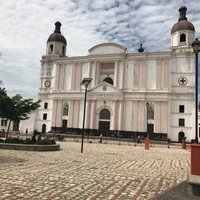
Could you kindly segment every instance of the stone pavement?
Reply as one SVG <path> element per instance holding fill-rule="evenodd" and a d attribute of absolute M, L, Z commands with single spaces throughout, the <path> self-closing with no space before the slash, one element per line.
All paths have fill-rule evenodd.
<path fill-rule="evenodd" d="M 192 193 L 192 188 L 190 184 L 186 181 L 185 181 L 181 183 L 171 189 L 168 190 L 170 191 L 167 191 L 161 194 L 157 197 L 154 199 L 159 200 L 200 200 L 200 197 L 198 196 L 194 196 Z"/>
<path fill-rule="evenodd" d="M 161 193 L 187 179 L 190 171 L 190 152 L 188 151 L 176 148 L 161 148 L 157 147 L 145 151 L 143 145 L 139 146 L 112 145 L 93 143 L 84 143 L 84 147 L 83 154 L 80 153 L 81 144 L 73 142 L 60 142 L 61 150 L 54 152 L 32 152 L 8 150 L 0 150 L 0 200 L 92 200 L 149 200 L 154 199 Z"/>

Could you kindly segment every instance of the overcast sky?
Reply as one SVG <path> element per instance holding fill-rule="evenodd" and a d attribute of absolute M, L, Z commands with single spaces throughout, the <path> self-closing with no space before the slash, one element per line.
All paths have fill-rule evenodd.
<path fill-rule="evenodd" d="M 16 94 L 20 94 L 25 98 L 37 98 L 38 87 L 39 83 L 40 61 L 42 55 L 45 55 L 46 47 L 46 42 L 49 36 L 55 29 L 54 23 L 59 20 L 62 24 L 61 31 L 67 41 L 67 56 L 87 55 L 90 48 L 102 42 L 115 42 L 124 45 L 128 50 L 128 52 L 136 52 L 142 42 L 146 51 L 170 50 L 170 34 L 171 28 L 177 21 L 179 17 L 178 9 L 182 6 L 187 6 L 187 17 L 194 25 L 196 29 L 196 37 L 200 37 L 200 0 L 117 0 L 1 0 L 0 14 L 0 85 L 6 88 L 8 95 L 12 96 Z"/>

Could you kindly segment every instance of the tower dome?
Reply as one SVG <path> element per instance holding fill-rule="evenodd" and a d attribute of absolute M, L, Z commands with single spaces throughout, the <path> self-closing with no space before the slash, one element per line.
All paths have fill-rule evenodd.
<path fill-rule="evenodd" d="M 193 25 L 190 21 L 187 20 L 186 14 L 187 8 L 183 6 L 183 8 L 182 6 L 179 10 L 180 14 L 180 16 L 177 23 L 174 24 L 171 30 L 171 34 L 175 33 L 177 31 L 184 30 L 188 30 L 195 31 L 195 29 Z"/>
<path fill-rule="evenodd" d="M 54 41 L 61 42 L 65 44 L 66 46 L 67 43 L 65 38 L 61 33 L 60 28 L 62 24 L 60 22 L 56 22 L 55 25 L 55 29 L 54 33 L 51 34 L 48 39 L 47 42 Z"/>
<path fill-rule="evenodd" d="M 195 30 L 194 26 L 191 22 L 187 20 L 186 14 L 187 8 L 184 6 L 183 6 L 179 9 L 180 15 L 178 22 L 177 22 L 172 26 L 171 31 L 171 46 L 174 47 L 191 47 L 192 42 L 194 41 L 195 35 Z"/>
<path fill-rule="evenodd" d="M 52 33 L 49 37 L 47 41 L 47 55 L 59 55 L 63 57 L 64 55 L 65 57 L 66 49 L 67 42 L 65 38 L 61 33 L 60 29 L 61 25 L 61 23 L 57 21 L 55 24 L 55 29 L 54 33 Z"/>

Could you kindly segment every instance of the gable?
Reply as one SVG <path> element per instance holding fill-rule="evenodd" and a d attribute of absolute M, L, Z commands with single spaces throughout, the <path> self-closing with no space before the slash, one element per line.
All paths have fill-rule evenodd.
<path fill-rule="evenodd" d="M 90 92 L 97 93 L 103 93 L 101 92 L 106 93 L 121 93 L 121 91 L 114 86 L 109 84 L 105 82 L 103 82 L 97 86 L 91 89 L 93 90 Z"/>
<path fill-rule="evenodd" d="M 119 44 L 113 43 L 103 43 L 98 45 L 97 45 L 93 47 L 90 49 L 89 50 L 89 54 L 91 55 L 106 54 L 112 54 L 125 53 L 126 52 L 126 48 L 123 46 Z"/>
<path fill-rule="evenodd" d="M 123 99 L 123 92 L 120 92 L 122 91 L 116 88 L 116 87 L 105 82 L 102 83 L 97 86 L 93 88 L 92 87 L 89 93 L 88 91 L 88 99 L 93 99 L 104 100 L 108 99 L 106 100 L 116 100 Z"/>

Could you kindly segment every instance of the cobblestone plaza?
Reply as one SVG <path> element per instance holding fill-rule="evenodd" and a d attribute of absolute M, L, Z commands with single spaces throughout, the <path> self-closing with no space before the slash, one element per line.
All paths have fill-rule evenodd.
<path fill-rule="evenodd" d="M 85 143 L 83 154 L 80 153 L 81 144 L 77 142 L 60 142 L 61 150 L 53 152 L 40 152 L 1 150 L 0 159 L 0 200 L 79 200 L 93 200 L 97 199 L 106 200 L 142 200 L 153 199 L 161 193 L 187 179 L 190 172 L 190 152 L 179 148 L 156 147 L 145 150 L 143 145 L 134 146 L 111 144 Z"/>

